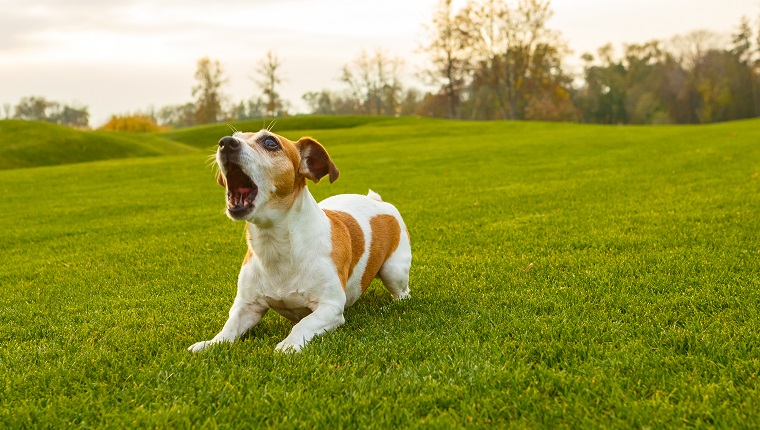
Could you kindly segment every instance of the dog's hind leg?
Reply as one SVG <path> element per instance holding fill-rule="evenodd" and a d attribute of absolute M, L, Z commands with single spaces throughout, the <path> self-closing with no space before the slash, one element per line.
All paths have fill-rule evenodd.
<path fill-rule="evenodd" d="M 194 352 L 198 352 L 203 350 L 216 343 L 223 342 L 232 342 L 236 339 L 255 326 L 261 319 L 268 309 L 258 304 L 246 303 L 237 296 L 229 312 L 229 317 L 222 330 L 211 340 L 198 342 L 189 347 L 188 350 Z"/>
<path fill-rule="evenodd" d="M 409 273 L 411 265 L 411 254 L 408 243 L 400 244 L 398 249 L 388 259 L 380 268 L 378 274 L 384 285 L 390 292 L 394 300 L 401 300 L 409 297 Z"/>

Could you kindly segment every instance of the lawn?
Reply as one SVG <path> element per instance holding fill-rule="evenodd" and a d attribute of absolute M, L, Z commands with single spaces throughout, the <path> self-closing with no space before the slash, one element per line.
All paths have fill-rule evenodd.
<path fill-rule="evenodd" d="M 455 122 L 409 118 L 362 121 L 355 118 L 323 127 L 314 118 L 273 130 L 292 139 L 308 134 L 323 142 L 341 172 L 339 181 L 309 186 L 318 200 L 337 193 L 365 193 L 370 187 L 399 208 L 412 235 L 411 300 L 393 302 L 378 280 L 346 315 L 346 325 L 316 339 L 299 355 L 276 354 L 273 347 L 288 334 L 292 324 L 272 311 L 242 340 L 193 355 L 186 348 L 217 333 L 226 319 L 245 249 L 243 226 L 223 216 L 224 197 L 206 160 L 218 138 L 230 131 L 223 125 L 125 139 L 155 148 L 147 153 L 95 151 L 107 160 L 54 166 L 0 170 L 0 286 L 0 427 L 81 427 L 366 428 L 486 426 L 544 428 L 730 427 L 758 428 L 760 418 L 760 120 L 705 126 L 622 127 L 514 122 Z M 0 149 L 10 145 L 0 134 Z"/>

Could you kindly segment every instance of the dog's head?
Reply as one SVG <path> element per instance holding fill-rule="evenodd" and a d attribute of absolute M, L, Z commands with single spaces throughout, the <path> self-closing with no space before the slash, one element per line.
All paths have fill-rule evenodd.
<path fill-rule="evenodd" d="M 327 175 L 332 184 L 340 174 L 322 145 L 308 136 L 294 142 L 264 129 L 256 133 L 246 133 L 238 132 L 219 140 L 216 158 L 219 168 L 218 183 L 227 189 L 227 200 L 226 213 L 231 219 L 263 222 L 280 213 L 289 210 L 306 184 L 306 178 L 316 182 Z"/>

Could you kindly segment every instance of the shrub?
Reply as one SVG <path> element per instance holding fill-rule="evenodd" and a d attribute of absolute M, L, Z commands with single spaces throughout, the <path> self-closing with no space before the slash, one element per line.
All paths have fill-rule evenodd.
<path fill-rule="evenodd" d="M 135 115 L 126 115 L 122 116 L 114 115 L 111 118 L 106 124 L 99 128 L 99 130 L 118 131 L 142 133 L 165 131 L 169 128 L 159 126 L 150 116 L 137 114 Z"/>

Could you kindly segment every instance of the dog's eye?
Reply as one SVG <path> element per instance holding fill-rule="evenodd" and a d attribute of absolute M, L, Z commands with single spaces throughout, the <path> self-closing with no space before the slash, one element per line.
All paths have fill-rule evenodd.
<path fill-rule="evenodd" d="M 276 150 L 279 148 L 279 144 L 277 140 L 272 137 L 268 137 L 264 140 L 263 144 L 264 148 L 268 150 Z"/>

